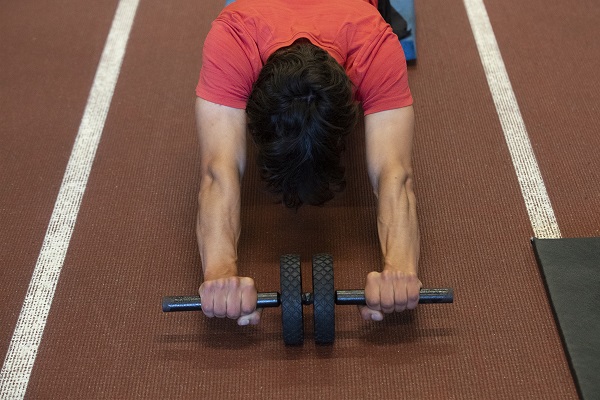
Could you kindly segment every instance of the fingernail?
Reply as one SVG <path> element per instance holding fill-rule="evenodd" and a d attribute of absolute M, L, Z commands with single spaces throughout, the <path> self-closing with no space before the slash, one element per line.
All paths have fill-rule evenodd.
<path fill-rule="evenodd" d="M 238 322 L 238 323 L 240 326 L 244 326 L 249 325 L 249 322 L 251 322 L 247 319 L 243 319 Z"/>
<path fill-rule="evenodd" d="M 381 314 L 372 314 L 371 317 L 372 320 L 375 321 L 381 321 L 383 318 Z"/>

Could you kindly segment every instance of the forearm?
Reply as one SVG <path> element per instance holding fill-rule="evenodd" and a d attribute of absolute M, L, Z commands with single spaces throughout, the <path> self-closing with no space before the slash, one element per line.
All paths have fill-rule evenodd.
<path fill-rule="evenodd" d="M 257 301 L 257 292 L 253 278 L 239 277 L 237 271 L 237 244 L 240 233 L 240 187 L 241 173 L 236 169 L 221 168 L 218 175 L 213 171 L 203 175 L 199 196 L 199 204 L 197 220 L 197 235 L 204 273 L 204 281 L 200 286 L 198 292 L 202 300 L 202 311 L 208 317 L 228 318 L 237 319 L 238 325 L 257 325 L 260 320 L 260 311 L 256 309 Z"/>
<path fill-rule="evenodd" d="M 196 230 L 203 271 L 205 280 L 217 279 L 237 275 L 237 245 L 240 233 L 240 176 L 235 170 L 223 173 L 219 178 L 210 173 L 203 174 L 199 195 L 199 203 Z"/>
<path fill-rule="evenodd" d="M 399 168 L 381 172 L 376 193 L 378 198 L 377 217 L 378 232 L 384 263 L 383 270 L 393 270 L 416 275 L 418 271 L 419 251 L 419 232 L 416 205 L 416 198 L 414 193 L 412 173 Z"/>
<path fill-rule="evenodd" d="M 366 153 L 370 181 L 377 199 L 377 220 L 378 232 L 384 263 L 382 272 L 373 271 L 367 275 L 365 290 L 366 307 L 360 307 L 361 316 L 366 320 L 382 321 L 384 313 L 399 312 L 417 307 L 421 283 L 417 276 L 419 256 L 419 236 L 415 196 L 413 186 L 412 163 L 412 151 L 414 132 L 414 114 L 412 106 L 369 114 L 365 118 Z"/>
<path fill-rule="evenodd" d="M 245 166 L 246 130 L 245 110 L 226 107 L 198 98 L 196 102 L 196 116 L 200 149 L 200 188 L 198 198 L 199 203 L 196 226 L 197 238 L 205 280 L 217 279 L 237 275 L 237 244 L 240 233 L 240 185 Z"/>
<path fill-rule="evenodd" d="M 366 140 L 366 149 L 370 180 L 378 200 L 377 215 L 378 231 L 384 263 L 384 270 L 397 270 L 411 274 L 417 274 L 419 255 L 419 235 L 412 168 L 412 151 L 414 132 L 414 114 L 412 106 L 373 114 L 365 116 Z"/>

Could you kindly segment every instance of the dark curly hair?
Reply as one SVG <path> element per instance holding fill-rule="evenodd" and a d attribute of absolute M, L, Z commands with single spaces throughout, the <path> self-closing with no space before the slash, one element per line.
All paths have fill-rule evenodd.
<path fill-rule="evenodd" d="M 247 103 L 248 128 L 258 149 L 258 165 L 269 190 L 277 195 L 287 207 L 297 208 L 304 204 L 321 205 L 334 197 L 334 192 L 341 192 L 345 186 L 345 171 L 341 163 L 341 156 L 345 146 L 345 136 L 354 129 L 358 116 L 358 106 L 354 98 L 352 83 L 341 66 L 325 51 L 302 38 L 289 46 L 278 50 L 270 56 L 259 74 Z"/>

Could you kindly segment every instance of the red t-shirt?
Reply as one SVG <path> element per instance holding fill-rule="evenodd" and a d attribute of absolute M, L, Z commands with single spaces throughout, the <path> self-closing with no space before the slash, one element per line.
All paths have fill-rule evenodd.
<path fill-rule="evenodd" d="M 361 102 L 365 115 L 381 111 L 404 107 L 412 104 L 412 98 L 408 84 L 406 62 L 402 48 L 397 37 L 373 5 L 378 0 L 238 0 L 223 10 L 213 23 L 204 44 L 202 66 L 196 92 L 197 96 L 209 101 L 235 108 L 244 109 L 255 81 L 262 67 L 270 55 L 278 49 L 290 45 L 299 38 L 307 38 L 315 45 L 325 50 L 342 66 L 355 86 L 357 100 Z"/>

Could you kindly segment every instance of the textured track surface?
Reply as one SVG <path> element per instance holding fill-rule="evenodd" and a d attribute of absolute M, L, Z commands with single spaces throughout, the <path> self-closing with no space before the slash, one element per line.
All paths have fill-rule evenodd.
<path fill-rule="evenodd" d="M 576 399 L 577 395 L 529 240 L 534 235 L 462 0 L 419 0 L 415 1 L 419 62 L 409 69 L 409 82 L 415 99 L 416 129 L 414 168 L 422 242 L 420 277 L 426 287 L 453 286 L 457 294 L 453 306 L 425 307 L 375 323 L 362 321 L 353 306 L 337 308 L 335 346 L 316 346 L 311 340 L 296 348 L 282 345 L 279 310 L 265 310 L 260 326 L 240 328 L 230 319 L 204 319 L 200 313 L 163 314 L 158 303 L 165 294 L 195 294 L 200 283 L 200 263 L 194 231 L 198 186 L 198 155 L 193 116 L 194 90 L 200 66 L 202 42 L 223 4 L 223 0 L 140 1 L 100 143 L 25 395 L 32 399 L 130 399 L 399 398 L 451 399 Z M 5 2 L 0 18 L 0 283 L 0 361 L 5 358 L 43 241 L 118 1 L 89 2 L 49 0 L 41 2 Z M 599 124 L 600 6 L 596 0 L 518 0 L 484 1 L 563 237 L 600 236 L 600 128 Z M 261 291 L 278 290 L 278 259 L 281 254 L 298 253 L 308 265 L 312 254 L 324 252 L 334 255 L 337 287 L 361 287 L 368 272 L 382 267 L 377 233 L 375 201 L 364 165 L 364 132 L 360 128 L 347 140 L 347 190 L 324 208 L 301 208 L 296 214 L 274 204 L 260 183 L 251 146 L 242 191 L 242 228 L 238 254 L 240 274 L 253 277 Z M 303 287 L 310 287 L 310 276 L 304 276 Z"/>

